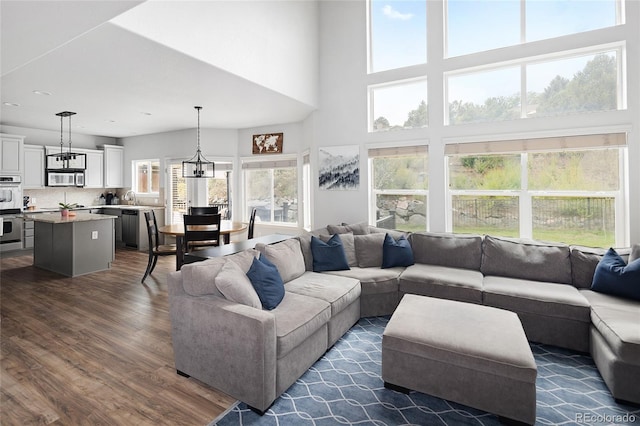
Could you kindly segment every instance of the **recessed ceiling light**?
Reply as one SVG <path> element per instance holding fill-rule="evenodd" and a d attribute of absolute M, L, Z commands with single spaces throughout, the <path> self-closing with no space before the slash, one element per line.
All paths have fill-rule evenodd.
<path fill-rule="evenodd" d="M 5 102 L 3 102 L 3 105 L 8 106 L 14 107 L 18 107 L 21 105 L 17 103 Z"/>
<path fill-rule="evenodd" d="M 39 95 L 46 96 L 50 96 L 51 94 L 51 92 L 44 91 L 40 90 L 33 90 L 33 93 Z"/>

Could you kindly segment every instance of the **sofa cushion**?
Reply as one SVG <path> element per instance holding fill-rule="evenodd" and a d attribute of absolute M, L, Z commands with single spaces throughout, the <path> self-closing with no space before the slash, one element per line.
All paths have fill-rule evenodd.
<path fill-rule="evenodd" d="M 349 269 L 349 267 L 341 240 L 339 235 L 335 234 L 325 243 L 313 235 L 311 239 L 311 249 L 313 257 L 313 271 L 317 272 Z"/>
<path fill-rule="evenodd" d="M 485 276 L 499 276 L 546 282 L 571 284 L 571 267 L 569 246 L 562 244 L 557 244 L 531 240 L 499 238 L 490 236 L 485 236 L 483 244 L 483 251 L 481 271 Z"/>
<path fill-rule="evenodd" d="M 483 296 L 484 304 L 514 311 L 520 313 L 525 313 L 549 317 L 553 317 L 584 322 L 590 322 L 590 306 L 586 298 L 575 287 L 568 285 L 511 278 L 495 276 L 485 276 L 483 283 Z"/>
<path fill-rule="evenodd" d="M 263 308 L 267 310 L 272 310 L 280 303 L 284 296 L 285 291 L 283 281 L 276 266 L 272 263 L 262 254 L 259 258 L 254 258 L 253 263 L 249 270 L 246 274 L 257 293 Z"/>
<path fill-rule="evenodd" d="M 400 275 L 399 286 L 399 290 L 403 293 L 408 293 L 441 298 L 446 299 L 477 303 L 482 304 L 482 290 L 483 278 L 482 274 L 478 271 L 461 268 L 454 268 L 442 266 L 417 263 L 409 267 Z"/>
<path fill-rule="evenodd" d="M 359 298 L 361 291 L 360 283 L 357 279 L 313 272 L 305 272 L 303 275 L 291 281 L 286 283 L 286 291 L 295 293 L 324 300 L 331 305 L 331 316 L 333 317 Z"/>
<path fill-rule="evenodd" d="M 227 260 L 224 264 L 214 280 L 217 288 L 220 292 L 227 299 L 237 303 L 253 307 L 258 309 L 262 309 L 262 305 L 259 298 L 248 277 L 238 264 Z"/>
<path fill-rule="evenodd" d="M 251 266 L 254 258 L 258 257 L 260 253 L 254 249 L 248 249 L 231 255 L 225 256 L 225 260 L 230 260 L 237 264 L 245 275 Z"/>
<path fill-rule="evenodd" d="M 640 259 L 640 244 L 636 244 L 632 246 L 630 255 L 628 261 L 631 262 L 637 259 Z M 623 254 L 621 253 L 619 252 L 619 254 Z"/>
<path fill-rule="evenodd" d="M 398 281 L 401 274 L 405 268 L 401 267 L 388 268 L 388 269 L 354 267 L 349 270 L 325 272 L 325 274 L 337 275 L 343 277 L 348 277 L 356 279 L 360 282 L 362 295 L 393 293 L 397 293 L 398 289 Z"/>
<path fill-rule="evenodd" d="M 342 243 L 345 254 L 349 267 L 357 266 L 357 259 L 355 250 L 354 233 L 340 233 L 339 237 Z M 324 242 L 328 242 L 334 235 L 319 235 L 319 238 Z"/>
<path fill-rule="evenodd" d="M 596 267 L 607 250 L 603 248 L 596 248 L 580 246 L 571 246 L 571 252 L 570 257 L 571 261 L 572 283 L 575 287 L 590 289 L 592 284 Z M 621 249 L 616 249 L 623 259 L 630 258 L 628 255 L 631 251 L 628 247 Z"/>
<path fill-rule="evenodd" d="M 369 233 L 378 233 L 387 234 L 387 233 L 392 236 L 395 240 L 397 240 L 402 237 L 408 238 L 409 233 L 403 231 L 381 228 L 380 228 L 373 226 L 369 226 Z"/>
<path fill-rule="evenodd" d="M 385 234 L 379 233 L 374 234 L 360 235 L 354 235 L 355 250 L 359 268 L 376 267 L 380 268 L 382 266 L 383 254 L 383 245 Z"/>
<path fill-rule="evenodd" d="M 183 286 L 185 292 L 193 296 L 213 295 L 221 297 L 224 297 L 217 288 L 214 280 L 226 261 L 224 258 L 214 258 L 199 262 L 183 265 L 181 269 Z"/>
<path fill-rule="evenodd" d="M 305 272 L 305 262 L 301 248 L 300 241 L 296 239 L 289 239 L 284 241 L 270 245 L 262 244 L 257 244 L 256 249 L 264 255 L 270 262 L 274 264 L 281 276 L 283 281 L 287 282 L 300 276 Z"/>
<path fill-rule="evenodd" d="M 270 311 L 275 316 L 276 328 L 276 355 L 278 359 L 283 357 L 293 349 L 297 347 L 305 340 L 328 322 L 331 316 L 331 307 L 326 301 L 286 291 L 283 299 L 279 305 L 274 310 Z"/>
<path fill-rule="evenodd" d="M 419 263 L 475 270 L 480 270 L 482 254 L 482 237 L 478 235 L 465 234 L 435 233 L 420 232 L 418 233 L 413 233 L 409 236 L 409 240 L 412 246 L 415 262 Z"/>
<path fill-rule="evenodd" d="M 335 234 L 352 233 L 355 235 L 362 235 L 370 233 L 369 229 L 369 225 L 364 222 L 362 223 L 352 224 L 332 225 L 327 225 L 327 230 L 329 234 Z"/>
<path fill-rule="evenodd" d="M 608 295 L 588 290 L 580 290 L 581 294 L 591 303 L 591 320 L 594 327 L 599 331 L 616 355 L 623 361 L 630 364 L 640 365 L 640 302 Z"/>
<path fill-rule="evenodd" d="M 383 244 L 383 255 L 382 268 L 409 266 L 414 264 L 414 258 L 411 246 L 407 239 L 403 236 L 402 236 L 396 240 L 388 233 L 386 232 Z"/>
<path fill-rule="evenodd" d="M 640 259 L 635 260 L 627 265 L 614 249 L 610 248 L 597 265 L 592 284 L 591 289 L 599 292 L 632 299 L 640 300 Z"/>

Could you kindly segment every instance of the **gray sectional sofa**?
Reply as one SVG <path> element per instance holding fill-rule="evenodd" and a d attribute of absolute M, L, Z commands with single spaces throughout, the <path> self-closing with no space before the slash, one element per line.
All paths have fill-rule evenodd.
<path fill-rule="evenodd" d="M 415 260 L 414 266 L 381 269 L 385 232 L 397 238 L 402 234 L 359 224 L 332 226 L 269 246 L 260 245 L 253 249 L 229 256 L 186 265 L 180 271 L 171 273 L 168 282 L 175 366 L 180 374 L 191 376 L 233 396 L 260 412 L 265 410 L 361 317 L 392 314 L 404 294 L 415 294 L 492 306 L 517 312 L 529 340 L 590 353 L 615 399 L 640 403 L 640 306 L 640 302 L 597 293 L 589 289 L 595 268 L 604 251 L 536 241 L 475 235 L 416 233 L 408 235 Z M 271 311 L 261 309 L 244 274 L 260 252 L 276 266 L 285 284 L 285 296 L 281 303 Z M 310 245 L 312 234 L 325 241 L 336 232 L 340 235 L 350 270 L 313 272 L 313 259 Z M 619 249 L 620 254 L 632 260 L 640 255 L 637 250 Z"/>

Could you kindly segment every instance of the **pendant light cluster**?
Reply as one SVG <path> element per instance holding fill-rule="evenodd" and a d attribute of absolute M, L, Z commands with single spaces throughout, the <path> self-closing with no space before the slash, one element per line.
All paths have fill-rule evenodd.
<path fill-rule="evenodd" d="M 48 155 L 46 156 L 53 161 L 47 161 L 48 168 L 63 169 L 84 169 L 84 165 L 86 164 L 86 154 L 72 152 L 71 125 L 71 116 L 75 115 L 75 112 L 68 111 L 64 111 L 54 115 L 60 117 L 60 152 Z M 64 149 L 64 141 L 63 128 L 64 118 L 68 118 L 68 148 L 66 152 Z"/>
<path fill-rule="evenodd" d="M 190 160 L 182 162 L 182 176 L 185 178 L 210 178 L 214 177 L 215 166 L 214 162 L 209 161 L 202 155 L 200 147 L 200 114 L 201 106 L 195 106 L 198 115 L 197 130 L 197 150 L 195 155 Z"/>

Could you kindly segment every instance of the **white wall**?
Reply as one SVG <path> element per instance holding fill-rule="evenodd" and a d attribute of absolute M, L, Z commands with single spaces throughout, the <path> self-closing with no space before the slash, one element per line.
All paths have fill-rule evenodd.
<path fill-rule="evenodd" d="M 110 21 L 196 58 L 312 106 L 317 105 L 318 71 L 318 25 L 316 1 L 213 1 L 209 2 L 147 2 Z M 205 39 L 201 34 L 209 34 Z"/>

